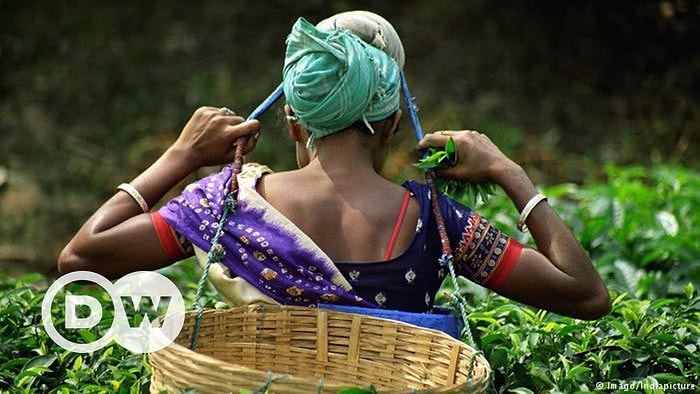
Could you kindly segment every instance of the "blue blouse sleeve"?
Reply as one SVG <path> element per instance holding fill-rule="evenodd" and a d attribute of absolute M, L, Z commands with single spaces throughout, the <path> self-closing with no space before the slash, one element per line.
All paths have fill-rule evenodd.
<path fill-rule="evenodd" d="M 485 218 L 478 213 L 463 205 L 440 194 L 440 204 L 446 228 L 455 259 L 455 269 L 457 274 L 465 277 L 476 283 L 491 289 L 496 290 L 501 287 L 519 259 L 522 249 L 522 245 L 495 227 Z"/>

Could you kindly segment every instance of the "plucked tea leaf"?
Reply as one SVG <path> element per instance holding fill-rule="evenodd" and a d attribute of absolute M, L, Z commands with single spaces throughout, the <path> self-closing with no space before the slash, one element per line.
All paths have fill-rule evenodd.
<path fill-rule="evenodd" d="M 454 139 L 450 137 L 448 140 L 448 141 L 445 146 L 445 152 L 449 155 L 454 155 L 456 162 L 456 148 L 455 144 Z"/>
<path fill-rule="evenodd" d="M 495 187 L 492 183 L 476 184 L 459 181 L 454 179 L 436 178 L 435 183 L 436 188 L 449 197 L 467 206 L 474 206 L 480 201 L 484 204 L 488 202 L 490 196 L 495 194 Z M 414 164 L 417 167 L 424 170 L 431 169 L 442 169 L 451 167 L 457 164 L 458 160 L 455 143 L 451 136 L 443 149 L 433 148 L 428 149 L 427 157 L 420 159 L 418 163 Z"/>

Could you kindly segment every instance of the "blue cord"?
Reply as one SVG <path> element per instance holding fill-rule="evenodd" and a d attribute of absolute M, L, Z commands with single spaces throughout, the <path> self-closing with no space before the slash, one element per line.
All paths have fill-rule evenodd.
<path fill-rule="evenodd" d="M 252 111 L 252 113 L 246 118 L 249 120 L 257 119 L 284 94 L 284 86 L 282 82 L 280 84 L 260 105 Z"/>
<path fill-rule="evenodd" d="M 464 341 L 475 349 L 478 349 L 472 336 L 470 326 L 467 317 L 467 304 L 461 292 L 454 269 L 453 260 L 453 256 L 450 254 L 446 256 L 444 254 L 440 259 L 440 265 L 449 267 L 451 279 L 455 290 L 452 295 L 456 300 L 456 305 L 464 324 L 464 328 L 462 334 Z M 408 110 L 413 127 L 415 135 L 418 141 L 423 140 L 424 134 L 418 118 L 418 107 L 415 102 L 415 98 L 410 93 L 404 73 L 402 69 L 401 74 L 401 86 L 405 104 Z M 427 174 L 426 179 L 432 188 L 432 177 Z M 423 158 L 427 158 L 428 152 L 427 150 L 423 153 Z M 441 213 L 439 211 L 434 213 L 436 216 Z M 429 171 L 429 168 L 424 171 Z"/>
<path fill-rule="evenodd" d="M 424 133 L 422 127 L 418 118 L 418 114 L 419 109 L 415 102 L 415 97 L 412 96 L 409 90 L 404 72 L 405 71 L 401 70 L 401 87 L 405 104 L 408 110 L 411 121 L 416 138 L 419 141 L 424 138 Z M 429 152 L 426 150 L 423 155 L 423 158 L 426 158 Z"/>
<path fill-rule="evenodd" d="M 223 234 L 225 221 L 229 212 L 235 211 L 235 201 L 231 195 L 227 194 L 224 203 L 222 214 L 217 231 L 212 241 L 212 246 L 208 254 L 207 261 L 198 284 L 193 305 L 196 311 L 195 322 L 192 335 L 190 349 L 196 350 L 199 340 L 199 334 L 204 311 L 200 301 L 203 294 L 211 265 L 220 262 L 225 252 L 219 241 Z M 283 93 L 283 84 L 280 84 L 247 118 L 247 120 L 257 119 L 279 99 Z M 228 182 L 226 187 L 229 188 Z"/>

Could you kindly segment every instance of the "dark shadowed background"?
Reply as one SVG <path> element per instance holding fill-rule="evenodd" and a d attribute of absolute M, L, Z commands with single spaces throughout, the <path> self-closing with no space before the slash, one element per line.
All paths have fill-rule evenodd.
<path fill-rule="evenodd" d="M 700 6 L 697 1 L 674 0 L 606 1 L 355 1 L 191 1 L 0 1 L 0 270 L 52 271 L 59 251 L 90 213 L 113 192 L 116 185 L 131 179 L 155 159 L 175 138 L 193 111 L 200 105 L 228 106 L 245 115 L 280 82 L 285 36 L 299 15 L 315 22 L 333 13 L 353 9 L 370 9 L 390 19 L 402 37 L 407 53 L 406 72 L 426 130 L 469 128 L 485 132 L 542 184 L 601 181 L 603 163 L 651 165 L 670 162 L 700 169 Z M 280 121 L 279 105 L 263 117 L 264 134 L 253 158 L 281 171 L 294 165 L 293 147 Z M 403 122 L 404 137 L 384 170 L 392 179 L 419 176 L 411 166 L 414 140 L 407 120 Z"/>

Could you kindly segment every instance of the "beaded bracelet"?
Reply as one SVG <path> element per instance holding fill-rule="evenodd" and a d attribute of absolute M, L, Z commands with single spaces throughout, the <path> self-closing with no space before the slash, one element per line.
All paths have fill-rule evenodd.
<path fill-rule="evenodd" d="M 121 183 L 117 188 L 117 189 L 125 192 L 131 196 L 137 203 L 140 207 L 144 213 L 151 211 L 146 201 L 136 188 L 134 188 L 131 184 L 125 183 Z"/>
<path fill-rule="evenodd" d="M 530 214 L 535 207 L 542 201 L 547 199 L 547 197 L 540 193 L 538 193 L 529 200 L 523 209 L 520 216 L 517 226 L 518 230 L 522 232 L 527 232 L 528 229 L 525 223 Z"/>

